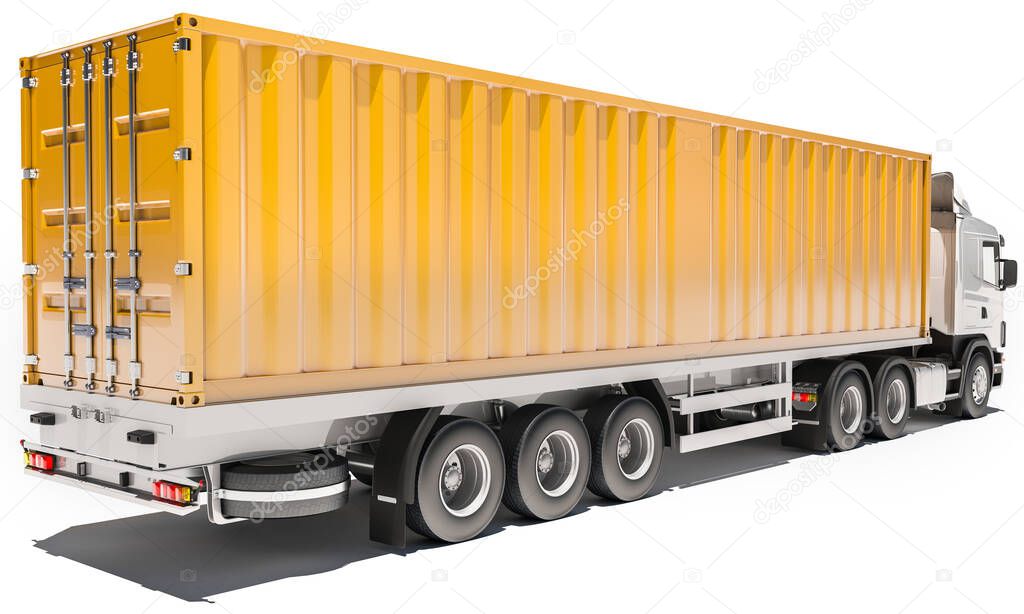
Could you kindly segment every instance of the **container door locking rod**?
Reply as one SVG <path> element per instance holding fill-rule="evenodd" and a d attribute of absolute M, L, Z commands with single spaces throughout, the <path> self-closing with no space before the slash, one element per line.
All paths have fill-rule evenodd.
<path fill-rule="evenodd" d="M 104 85 L 104 110 L 103 114 L 104 134 L 104 167 L 105 198 L 104 209 L 105 241 L 104 257 L 105 261 L 106 327 L 105 343 L 106 347 L 104 372 L 107 382 L 105 390 L 108 394 L 116 392 L 115 381 L 117 370 L 117 363 L 115 357 L 115 343 L 109 332 L 115 325 L 114 262 L 115 255 L 114 246 L 113 179 L 112 94 L 114 71 L 114 60 L 112 56 L 113 41 L 108 40 L 103 43 L 104 51 L 103 67 Z"/>
<path fill-rule="evenodd" d="M 90 391 L 95 390 L 96 362 L 95 350 L 96 343 L 95 339 L 96 333 L 94 309 L 94 267 L 93 234 L 94 230 L 93 217 L 93 175 L 92 152 L 93 143 L 92 98 L 92 84 L 95 77 L 94 66 L 92 62 L 92 45 L 83 48 L 84 57 L 82 73 L 84 100 L 84 153 L 85 203 L 84 225 L 85 237 L 84 241 L 86 302 L 85 309 L 86 324 L 75 329 L 80 334 L 88 337 L 88 352 L 86 359 L 87 382 L 84 387 Z"/>
<path fill-rule="evenodd" d="M 60 72 L 60 83 L 62 90 L 62 153 L 63 175 L 63 231 L 62 252 L 64 281 L 63 285 L 64 303 L 65 345 L 64 357 L 65 387 L 70 388 L 74 383 L 73 377 L 74 361 L 73 349 L 71 300 L 73 283 L 69 283 L 72 273 L 72 250 L 70 228 L 71 169 L 69 134 L 70 112 L 70 99 L 72 79 L 70 65 L 70 52 L 66 51 L 62 55 L 62 68 Z"/>
<path fill-rule="evenodd" d="M 137 49 L 137 35 L 133 33 L 128 36 L 129 46 L 126 65 L 128 71 L 129 159 L 129 273 L 131 279 L 138 280 L 139 270 L 139 256 L 136 212 L 137 202 L 137 153 L 136 118 L 137 84 L 139 65 L 139 55 Z M 139 284 L 135 283 L 130 296 L 130 360 L 129 367 L 131 386 L 129 393 L 132 398 L 136 398 L 140 395 L 139 382 L 141 375 L 141 364 L 139 360 L 138 317 L 138 306 Z"/>

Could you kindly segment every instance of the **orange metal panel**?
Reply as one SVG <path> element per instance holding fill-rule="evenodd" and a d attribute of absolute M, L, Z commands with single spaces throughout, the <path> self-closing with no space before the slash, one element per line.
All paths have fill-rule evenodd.
<path fill-rule="evenodd" d="M 877 303 L 881 328 L 890 328 L 896 326 L 899 298 L 897 291 L 897 282 L 896 273 L 898 268 L 897 235 L 897 216 L 899 193 L 896 158 L 886 155 L 880 157 L 881 170 L 879 188 L 880 199 L 879 204 L 879 255 L 880 287 Z"/>
<path fill-rule="evenodd" d="M 242 48 L 237 40 L 206 35 L 203 40 L 204 65 L 203 86 L 203 116 L 217 119 L 204 127 L 205 215 L 206 291 L 206 379 L 218 379 L 243 376 L 243 280 L 242 235 L 244 227 L 242 203 L 242 186 L 244 178 L 239 152 L 242 145 L 245 83 L 242 78 Z"/>
<path fill-rule="evenodd" d="M 598 111 L 597 166 L 597 220 L 603 221 L 602 232 L 597 235 L 597 349 L 625 348 L 628 344 L 628 323 L 630 315 L 628 301 L 628 217 L 629 213 L 628 192 L 628 110 L 616 107 L 600 107 Z"/>
<path fill-rule="evenodd" d="M 490 205 L 489 148 L 490 126 L 488 88 L 486 84 L 472 81 L 451 81 L 450 86 L 451 103 L 449 204 L 450 210 L 450 321 L 449 360 L 481 359 L 488 357 L 488 324 L 491 313 L 489 309 L 488 264 L 489 213 Z"/>
<path fill-rule="evenodd" d="M 658 344 L 665 345 L 710 341 L 711 213 L 709 206 L 711 191 L 711 126 L 706 123 L 663 117 L 661 133 L 662 146 L 659 179 L 659 230 L 660 274 L 658 282 L 659 304 L 658 308 L 659 328 L 662 336 Z"/>
<path fill-rule="evenodd" d="M 402 171 L 401 164 L 401 132 L 402 120 L 400 71 L 396 68 L 378 65 L 357 64 L 355 68 L 355 212 L 356 338 L 355 361 L 357 367 L 376 367 L 402 364 L 401 258 L 402 248 L 394 239 L 401 236 Z"/>
<path fill-rule="evenodd" d="M 922 186 L 927 180 L 930 184 L 930 177 L 924 177 L 923 164 L 919 161 L 914 160 L 909 162 L 910 171 L 908 175 L 909 191 L 909 219 L 907 231 L 909 241 L 907 257 L 909 268 L 907 285 L 909 289 L 908 312 L 908 325 L 921 325 L 921 312 L 919 307 L 922 298 L 920 285 L 922 276 L 927 277 L 927 272 L 922 273 L 922 262 L 919 257 L 922 247 L 922 234 L 920 230 L 922 226 Z"/>
<path fill-rule="evenodd" d="M 916 323 L 916 319 L 913 315 L 914 309 L 912 302 L 912 288 L 916 283 L 916 279 L 912 274 L 912 261 L 915 260 L 911 246 L 913 236 L 911 195 L 913 178 L 913 162 L 899 157 L 898 162 L 899 189 L 900 193 L 897 221 L 898 252 L 897 261 L 898 270 L 897 279 L 897 289 L 899 300 L 897 315 L 897 326 L 909 326 Z"/>
<path fill-rule="evenodd" d="M 747 130 L 737 132 L 737 198 L 738 202 L 737 235 L 737 306 L 738 327 L 735 332 L 738 338 L 748 339 L 762 337 L 763 323 L 761 304 L 763 296 L 761 286 L 764 260 L 760 221 L 760 184 L 761 178 L 760 149 L 760 134 Z"/>
<path fill-rule="evenodd" d="M 854 149 L 844 148 L 842 152 L 843 178 L 843 198 L 845 205 L 842 238 L 843 259 L 845 266 L 844 313 L 843 326 L 844 330 L 861 330 L 864 326 L 863 301 L 865 273 L 865 264 L 864 240 L 867 230 L 864 217 L 863 177 L 864 169 L 864 157 Z"/>
<path fill-rule="evenodd" d="M 783 230 L 785 255 L 783 272 L 786 291 L 786 305 L 787 309 L 785 335 L 801 335 L 806 333 L 806 246 L 809 241 L 806 218 L 804 168 L 804 149 L 802 141 L 794 139 L 784 139 L 784 169 L 783 188 L 785 213 Z"/>
<path fill-rule="evenodd" d="M 783 139 L 777 135 L 762 135 L 761 153 L 764 172 L 761 184 L 761 200 L 763 227 L 762 239 L 765 300 L 763 306 L 764 335 L 770 337 L 784 335 L 786 330 L 786 285 L 788 278 L 786 263 L 785 229 L 787 228 L 784 167 L 785 153 Z"/>
<path fill-rule="evenodd" d="M 352 159 L 353 80 L 352 65 L 348 60 L 326 56 L 305 56 L 302 60 L 302 252 L 302 295 L 303 371 L 320 371 L 351 368 L 354 364 L 354 317 Z"/>
<path fill-rule="evenodd" d="M 806 252 L 805 260 L 806 322 L 806 334 L 823 333 L 826 329 L 825 309 L 829 282 L 831 277 L 825 266 L 826 243 L 825 238 L 826 209 L 823 149 L 821 144 L 816 142 L 806 142 L 804 148 L 806 239 L 804 245 Z"/>
<path fill-rule="evenodd" d="M 560 98 L 544 95 L 530 95 L 529 100 L 529 176 L 528 277 L 522 289 L 503 301 L 526 301 L 528 308 L 528 354 L 556 354 L 565 350 L 593 349 L 593 289 L 594 271 L 574 273 L 575 269 L 586 265 L 586 257 L 581 261 L 578 253 L 571 258 L 563 249 L 565 223 L 563 219 L 563 165 L 567 170 L 570 166 L 563 156 L 569 132 L 564 125 L 564 105 Z M 567 312 L 574 315 L 566 318 L 563 336 L 563 287 L 572 287 L 565 291 L 564 305 Z M 589 341 L 590 345 L 583 349 L 575 344 Z"/>
<path fill-rule="evenodd" d="M 490 241 L 491 316 L 487 324 L 490 332 L 489 357 L 519 356 L 526 354 L 527 330 L 526 321 L 527 312 L 525 301 L 503 302 L 503 296 L 526 283 L 528 198 L 527 181 L 528 126 L 527 119 L 527 97 L 525 92 L 510 88 L 494 88 L 491 93 L 491 119 L 492 123 Z"/>
<path fill-rule="evenodd" d="M 448 288 L 448 231 L 446 182 L 447 172 L 447 128 L 448 124 L 447 83 L 442 76 L 426 73 L 406 73 L 404 78 L 405 154 L 403 169 L 405 179 L 404 258 L 403 360 L 407 365 L 446 361 L 446 327 Z"/>
<path fill-rule="evenodd" d="M 844 315 L 846 285 L 849 278 L 848 262 L 845 258 L 843 238 L 848 228 L 845 224 L 844 210 L 846 205 L 844 198 L 844 178 L 843 151 L 840 146 L 829 145 L 824 148 L 825 180 L 825 203 L 824 274 L 828 283 L 825 301 L 825 332 L 838 332 L 845 327 Z"/>
<path fill-rule="evenodd" d="M 863 193 L 865 201 L 865 218 L 864 227 L 866 231 L 864 252 L 867 262 L 864 284 L 863 311 L 865 315 L 864 329 L 873 329 L 882 327 L 883 321 L 880 316 L 882 309 L 882 286 L 884 282 L 881 270 L 882 260 L 881 243 L 884 239 L 882 226 L 884 218 L 880 215 L 880 197 L 879 192 L 885 184 L 881 181 L 882 161 L 880 155 L 864 151 L 864 184 Z"/>
<path fill-rule="evenodd" d="M 737 338 L 737 329 L 740 324 L 736 309 L 737 293 L 736 275 L 737 271 L 736 255 L 737 249 L 736 223 L 737 219 L 737 178 L 736 169 L 737 159 L 736 128 L 717 126 L 713 130 L 713 177 L 712 203 L 713 276 L 712 339 L 722 341 Z"/>
<path fill-rule="evenodd" d="M 597 260 L 599 235 L 593 231 L 598 222 L 597 187 L 598 134 L 596 106 L 585 102 L 570 102 L 564 106 L 565 125 L 564 152 L 565 159 L 564 198 L 565 225 L 564 246 L 564 315 L 561 319 L 564 330 L 564 351 L 587 351 L 597 349 L 597 316 L 596 299 L 600 282 Z"/>
<path fill-rule="evenodd" d="M 629 330 L 628 343 L 630 347 L 656 346 L 659 342 L 657 287 L 660 264 L 658 260 L 658 185 L 659 163 L 658 159 L 659 125 L 657 115 L 645 112 L 632 112 L 629 119 L 629 212 L 627 220 L 628 232 L 628 268 L 630 312 L 628 316 Z"/>
<path fill-rule="evenodd" d="M 251 92 L 245 99 L 246 126 L 245 241 L 244 344 L 245 374 L 250 375 L 266 375 L 292 373 L 300 370 L 298 313 L 299 279 L 298 139 L 296 122 L 298 106 L 299 71 L 296 65 L 284 62 L 286 48 L 252 45 L 244 49 L 245 74 L 257 74 L 273 70 L 274 78 L 266 79 L 261 92 Z"/>

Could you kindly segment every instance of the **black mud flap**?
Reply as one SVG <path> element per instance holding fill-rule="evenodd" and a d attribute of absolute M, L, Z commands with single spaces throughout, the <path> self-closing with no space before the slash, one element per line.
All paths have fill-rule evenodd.
<path fill-rule="evenodd" d="M 372 492 L 369 514 L 369 537 L 373 541 L 404 549 L 406 543 L 406 516 L 407 506 L 415 502 L 415 485 L 417 469 L 423 445 L 441 412 L 441 407 L 400 412 L 392 416 L 383 434 L 374 461 Z"/>

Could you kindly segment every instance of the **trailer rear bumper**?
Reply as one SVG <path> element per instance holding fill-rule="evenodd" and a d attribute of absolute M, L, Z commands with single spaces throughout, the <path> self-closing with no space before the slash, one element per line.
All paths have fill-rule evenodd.
<path fill-rule="evenodd" d="M 76 487 L 89 493 L 103 495 L 138 504 L 160 511 L 180 515 L 186 515 L 199 510 L 205 497 L 201 496 L 203 488 L 202 473 L 198 470 L 187 472 L 156 472 L 132 465 L 96 458 L 32 443 L 26 441 L 23 445 L 27 456 L 33 453 L 44 455 L 52 459 L 52 470 L 40 469 L 27 464 L 24 470 L 26 475 L 62 485 Z M 179 497 L 188 500 L 179 502 L 153 494 L 164 492 L 169 497 L 173 496 L 173 486 L 178 487 Z M 187 489 L 188 497 L 181 497 L 182 489 Z"/>

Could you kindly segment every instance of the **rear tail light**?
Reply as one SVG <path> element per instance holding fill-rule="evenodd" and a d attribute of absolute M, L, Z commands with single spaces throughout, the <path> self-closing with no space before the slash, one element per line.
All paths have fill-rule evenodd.
<path fill-rule="evenodd" d="M 792 392 L 792 400 L 798 402 L 817 402 L 817 394 L 813 393 L 799 392 Z"/>
<path fill-rule="evenodd" d="M 193 500 L 194 492 L 191 487 L 185 486 L 164 481 L 154 481 L 152 487 L 152 493 L 153 497 L 158 499 L 180 503 L 191 503 Z"/>
<path fill-rule="evenodd" d="M 53 455 L 31 451 L 24 451 L 24 460 L 26 466 L 45 471 L 53 471 L 55 464 L 55 458 Z"/>

